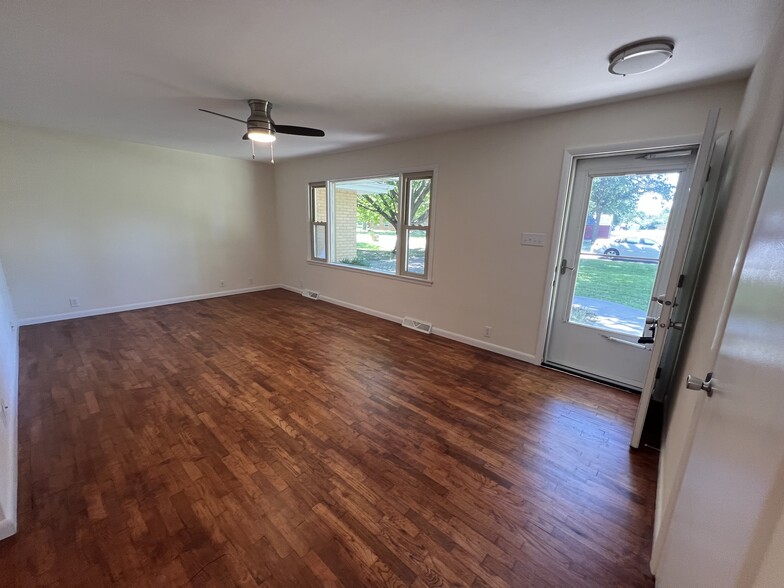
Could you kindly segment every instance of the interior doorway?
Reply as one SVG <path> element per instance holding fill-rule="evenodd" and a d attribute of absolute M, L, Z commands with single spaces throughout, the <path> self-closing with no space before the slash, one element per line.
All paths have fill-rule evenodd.
<path fill-rule="evenodd" d="M 665 291 L 671 273 L 686 208 L 696 148 L 683 148 L 675 150 L 578 159 L 573 175 L 561 255 L 549 317 L 544 359 L 545 364 L 635 390 L 641 390 L 651 363 L 659 295 Z"/>

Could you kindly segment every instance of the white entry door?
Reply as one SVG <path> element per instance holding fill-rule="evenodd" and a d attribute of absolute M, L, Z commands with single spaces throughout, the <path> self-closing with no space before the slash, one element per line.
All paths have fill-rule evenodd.
<path fill-rule="evenodd" d="M 557 274 L 554 301 L 551 309 L 544 363 L 640 391 L 650 364 L 660 305 L 653 301 L 657 293 L 664 292 L 672 274 L 673 264 L 686 208 L 696 148 L 674 150 L 578 160 L 575 168 L 561 261 Z"/>
<path fill-rule="evenodd" d="M 784 252 L 784 138 L 783 134 L 780 139 L 746 254 L 736 265 L 742 267 L 734 298 L 719 322 L 719 348 L 710 377 L 699 374 L 711 396 L 699 389 L 700 381 L 692 381 L 692 394 L 699 394 L 702 399 L 692 445 L 657 574 L 657 580 L 665 587 L 708 586 L 712 588 L 750 586 L 782 586 L 782 552 L 772 547 L 764 558 L 779 523 L 784 520 L 784 358 Z"/>

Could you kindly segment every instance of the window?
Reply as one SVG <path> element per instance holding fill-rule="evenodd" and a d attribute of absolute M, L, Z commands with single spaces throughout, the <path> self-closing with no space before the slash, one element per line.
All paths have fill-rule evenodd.
<path fill-rule="evenodd" d="M 428 259 L 427 254 L 430 229 L 430 204 L 432 188 L 432 175 L 423 174 L 421 175 L 408 175 L 404 178 L 406 190 L 405 209 L 403 234 L 405 249 L 402 267 L 402 273 L 419 277 L 428 276 Z"/>
<path fill-rule="evenodd" d="M 338 180 L 311 184 L 309 194 L 310 206 L 310 260 L 384 274 L 427 280 L 430 274 L 431 208 L 432 204 L 433 171 L 346 180 Z"/>
<path fill-rule="evenodd" d="M 310 231 L 311 247 L 311 258 L 315 260 L 326 261 L 327 257 L 327 191 L 326 184 L 312 184 L 310 187 L 310 209 L 311 227 Z"/>

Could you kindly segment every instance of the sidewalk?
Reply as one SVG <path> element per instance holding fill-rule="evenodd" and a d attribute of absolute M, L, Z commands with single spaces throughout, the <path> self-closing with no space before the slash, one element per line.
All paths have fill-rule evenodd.
<path fill-rule="evenodd" d="M 599 326 L 630 335 L 641 335 L 644 329 L 646 315 L 644 311 L 621 304 L 587 297 L 574 296 L 573 305 L 578 306 L 594 316 L 587 320 L 579 322 L 588 326 Z"/>

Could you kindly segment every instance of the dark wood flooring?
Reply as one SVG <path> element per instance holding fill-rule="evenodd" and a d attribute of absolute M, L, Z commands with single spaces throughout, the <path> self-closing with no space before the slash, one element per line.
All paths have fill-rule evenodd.
<path fill-rule="evenodd" d="M 483 351 L 281 290 L 277 290 L 22 328 L 21 336 L 19 534 L 0 543 L 0 585 L 176 586 L 180 585 L 361 586 L 652 586 L 647 564 L 651 545 L 657 455 L 628 449 L 637 396 Z"/>

